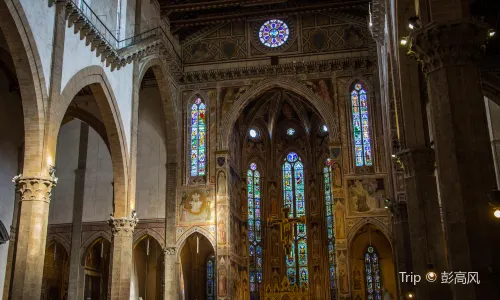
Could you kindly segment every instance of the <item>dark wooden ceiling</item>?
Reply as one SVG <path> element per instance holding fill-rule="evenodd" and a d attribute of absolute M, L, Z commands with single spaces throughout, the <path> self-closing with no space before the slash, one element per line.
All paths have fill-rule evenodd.
<path fill-rule="evenodd" d="M 278 16 L 282 17 L 293 14 L 302 14 L 323 11 L 341 10 L 359 16 L 367 16 L 369 0 L 159 0 L 161 8 L 162 14 L 169 18 L 173 34 L 179 35 L 181 42 L 188 36 L 206 27 L 229 22 L 237 22 L 255 18 Z"/>

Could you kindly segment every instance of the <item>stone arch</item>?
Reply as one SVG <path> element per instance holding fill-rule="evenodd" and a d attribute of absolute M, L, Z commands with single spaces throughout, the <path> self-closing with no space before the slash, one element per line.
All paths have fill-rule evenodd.
<path fill-rule="evenodd" d="M 219 151 L 228 149 L 230 134 L 237 119 L 248 103 L 268 90 L 275 88 L 280 88 L 291 91 L 302 97 L 304 100 L 308 100 L 327 124 L 328 128 L 336 128 L 334 120 L 333 106 L 324 102 L 320 97 L 315 94 L 303 84 L 303 83 L 293 79 L 284 77 L 277 77 L 275 78 L 265 78 L 245 92 L 232 106 L 226 116 L 224 116 L 221 125 L 220 141 L 218 145 L 218 149 Z M 329 133 L 330 140 L 335 140 L 334 131 L 336 130 L 330 130 Z"/>
<path fill-rule="evenodd" d="M 200 227 L 194 226 L 189 229 L 182 234 L 178 240 L 176 244 L 176 248 L 178 249 L 177 253 L 179 256 L 183 246 L 184 246 L 186 241 L 189 236 L 196 232 L 201 234 L 207 238 L 215 251 L 217 248 L 215 238 L 207 229 Z"/>
<path fill-rule="evenodd" d="M 128 201 L 127 195 L 128 177 L 128 152 L 126 143 L 126 139 L 117 102 L 109 82 L 102 67 L 98 66 L 89 66 L 76 73 L 68 82 L 59 98 L 60 103 L 58 106 L 54 105 L 51 114 L 49 146 L 55 154 L 58 133 L 64 116 L 72 100 L 81 89 L 87 86 L 91 88 L 102 118 L 106 132 L 113 167 L 114 193 L 114 199 L 113 204 L 115 217 L 128 217 L 131 209 L 133 209 Z"/>
<path fill-rule="evenodd" d="M 23 110 L 25 139 L 25 143 L 31 147 L 25 147 L 25 157 L 32 158 L 24 161 L 23 173 L 27 175 L 44 176 L 48 175 L 48 164 L 43 164 L 44 146 L 44 140 L 45 110 L 48 97 L 46 83 L 40 57 L 37 48 L 35 40 L 22 6 L 19 0 L 0 1 L 0 27 L 7 43 L 14 65 L 19 84 Z"/>
<path fill-rule="evenodd" d="M 70 253 L 70 243 L 62 236 L 58 234 L 50 234 L 47 236 L 46 247 L 47 248 L 52 245 L 52 243 L 56 242 L 63 246 L 69 257 Z"/>
<path fill-rule="evenodd" d="M 162 235 L 160 234 L 156 231 L 152 229 L 142 229 L 144 230 L 139 230 L 134 232 L 133 243 L 133 247 L 137 246 L 146 236 L 149 236 L 156 240 L 163 250 L 165 247 L 165 241 Z"/>
<path fill-rule="evenodd" d="M 348 231 L 347 236 L 347 245 L 350 245 L 355 237 L 358 231 L 366 225 L 370 224 L 380 230 L 387 239 L 392 247 L 393 247 L 393 237 L 392 233 L 388 227 L 381 221 L 375 218 L 369 217 L 362 219 L 358 222 Z"/>
<path fill-rule="evenodd" d="M 97 242 L 101 239 L 105 240 L 109 243 L 111 244 L 111 234 L 107 232 L 101 231 L 97 231 L 99 232 L 96 232 L 86 239 L 86 241 L 81 245 L 80 250 L 80 262 L 84 262 L 86 256 L 90 248 Z"/>

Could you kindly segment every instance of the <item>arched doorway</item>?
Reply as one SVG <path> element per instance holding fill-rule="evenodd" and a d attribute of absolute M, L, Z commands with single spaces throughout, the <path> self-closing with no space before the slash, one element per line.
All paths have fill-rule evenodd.
<path fill-rule="evenodd" d="M 351 292 L 353 299 L 368 299 L 369 295 L 373 295 L 373 299 L 377 299 L 375 295 L 380 295 L 383 300 L 388 292 L 392 297 L 388 299 L 395 299 L 397 295 L 397 285 L 394 270 L 395 270 L 392 249 L 391 245 L 385 234 L 377 227 L 372 224 L 367 224 L 360 228 L 352 240 L 349 247 L 350 251 L 349 258 L 350 262 Z M 347 272 L 347 268 L 339 267 L 339 272 L 345 272 L 345 278 L 343 274 L 339 274 L 339 286 L 348 285 Z"/>
<path fill-rule="evenodd" d="M 110 262 L 110 242 L 103 238 L 99 238 L 92 243 L 85 252 L 83 257 L 84 275 L 85 284 L 84 285 L 84 300 L 103 300 L 107 299 L 108 293 L 109 268 Z"/>
<path fill-rule="evenodd" d="M 213 247 L 209 240 L 203 235 L 199 233 L 192 233 L 186 240 L 180 252 L 180 299 L 187 300 L 195 299 L 200 300 L 212 300 L 216 299 L 215 293 L 216 289 L 215 271 L 216 269 L 215 252 Z"/>
<path fill-rule="evenodd" d="M 163 249 L 156 239 L 148 235 L 144 235 L 135 245 L 133 251 L 134 267 L 132 275 L 131 294 L 131 299 L 137 299 L 141 298 L 145 300 L 163 299 L 162 294 L 163 290 L 164 268 L 164 258 Z"/>
<path fill-rule="evenodd" d="M 66 250 L 59 242 L 55 241 L 48 245 L 45 254 L 44 265 L 44 269 L 42 281 L 42 287 L 41 300 L 64 300 L 68 299 L 67 290 L 68 292 L 69 266 L 69 258 Z"/>

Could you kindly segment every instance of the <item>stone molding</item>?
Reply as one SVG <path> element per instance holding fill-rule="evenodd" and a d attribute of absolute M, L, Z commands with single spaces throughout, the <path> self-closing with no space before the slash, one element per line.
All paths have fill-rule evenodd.
<path fill-rule="evenodd" d="M 16 185 L 16 188 L 19 193 L 21 197 L 21 201 L 42 201 L 50 203 L 50 199 L 52 188 L 57 184 L 57 178 L 53 177 L 24 177 L 22 175 L 14 177 L 13 181 Z"/>
<path fill-rule="evenodd" d="M 181 80 L 182 84 L 202 83 L 204 82 L 230 80 L 272 76 L 306 74 L 313 73 L 349 70 L 361 70 L 361 69 L 374 71 L 377 66 L 373 58 L 367 57 L 361 57 L 347 58 L 323 61 L 318 61 L 291 63 L 286 64 L 236 68 L 217 70 L 208 70 L 189 72 L 185 72 Z"/>
<path fill-rule="evenodd" d="M 164 250 L 164 254 L 167 255 L 176 255 L 177 251 L 176 247 L 166 247 Z"/>
<path fill-rule="evenodd" d="M 484 48 L 488 33 L 488 29 L 485 24 L 474 20 L 461 20 L 442 23 L 431 23 L 410 33 L 409 38 L 409 55 L 417 59 L 421 64 L 425 73 L 430 73 L 446 66 L 463 65 L 478 61 L 484 53 Z"/>
<path fill-rule="evenodd" d="M 418 174 L 421 175 L 434 175 L 435 165 L 435 154 L 433 149 L 428 147 L 424 147 L 420 148 L 406 149 L 396 154 L 401 161 L 403 165 L 404 172 L 405 178 L 414 176 Z"/>
<path fill-rule="evenodd" d="M 136 226 L 139 220 L 138 218 L 120 218 L 116 219 L 112 217 L 108 220 L 108 222 L 110 227 L 113 235 L 113 237 L 119 236 L 122 237 L 133 237 L 133 233 Z"/>

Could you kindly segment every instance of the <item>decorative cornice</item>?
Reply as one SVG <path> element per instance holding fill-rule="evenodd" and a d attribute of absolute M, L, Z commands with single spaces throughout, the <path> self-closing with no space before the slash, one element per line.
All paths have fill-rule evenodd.
<path fill-rule="evenodd" d="M 346 58 L 333 60 L 323 61 L 305 62 L 274 65 L 228 69 L 189 72 L 185 72 L 181 80 L 182 84 L 200 83 L 204 82 L 228 80 L 251 78 L 260 77 L 303 74 L 349 70 L 367 69 L 373 71 L 377 67 L 372 57 L 364 57 Z"/>
<path fill-rule="evenodd" d="M 406 149 L 396 154 L 401 161 L 403 165 L 405 177 L 410 177 L 414 176 L 418 174 L 429 175 L 433 175 L 435 168 L 435 158 L 434 149 L 427 147 L 420 148 Z"/>
<path fill-rule="evenodd" d="M 116 219 L 112 217 L 108 220 L 108 222 L 112 232 L 113 236 L 128 237 L 133 237 L 133 233 L 136 226 L 139 220 L 138 218 L 120 218 Z"/>
<path fill-rule="evenodd" d="M 52 189 L 56 184 L 57 180 L 55 180 L 55 177 L 24 177 L 22 175 L 14 177 L 13 182 L 15 182 L 17 191 L 18 191 L 21 197 L 21 201 L 42 201 L 50 203 L 50 198 Z"/>
<path fill-rule="evenodd" d="M 488 29 L 485 24 L 474 20 L 460 20 L 460 21 L 441 23 L 431 23 L 410 33 L 409 38 L 409 54 L 422 64 L 424 73 L 429 73 L 447 66 L 462 65 L 478 61 L 484 55 L 484 47 L 488 32 Z"/>

